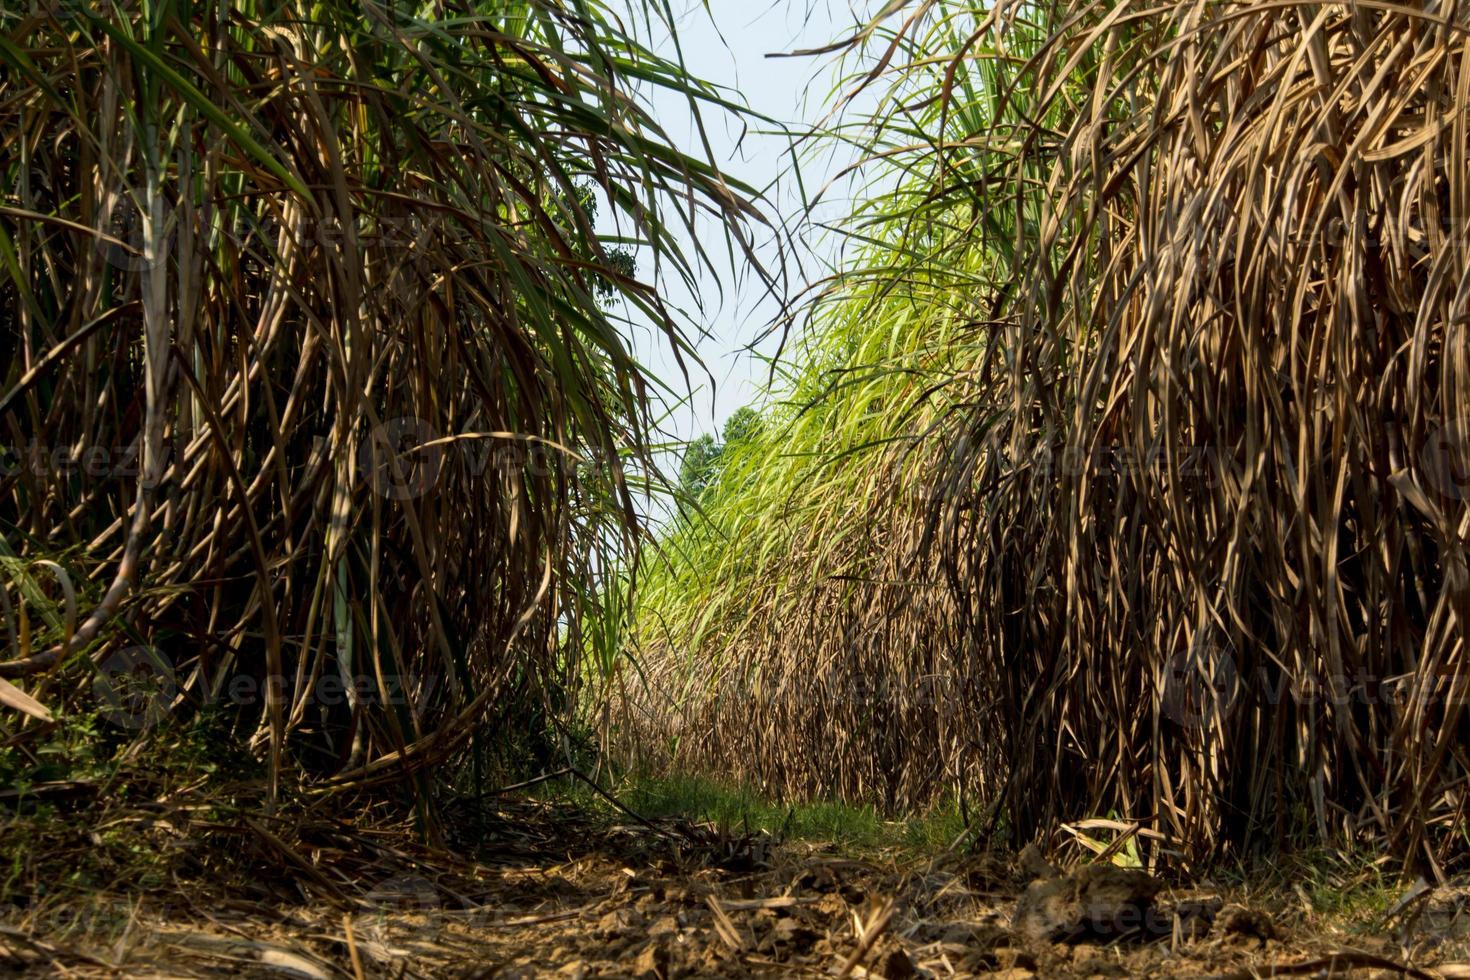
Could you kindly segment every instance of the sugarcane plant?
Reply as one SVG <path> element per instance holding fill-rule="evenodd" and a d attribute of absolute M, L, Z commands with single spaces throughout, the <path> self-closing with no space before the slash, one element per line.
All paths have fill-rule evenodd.
<path fill-rule="evenodd" d="M 1289 844 L 1369 845 L 1436 870 L 1463 859 L 1466 756 L 1466 444 L 1464 239 L 1467 11 L 1460 5 L 912 1 L 887 4 L 867 27 L 833 47 L 853 59 L 842 93 L 881 93 L 829 127 L 873 183 L 841 230 L 857 244 L 806 308 L 805 337 L 771 393 L 773 423 L 745 473 L 729 466 L 702 499 L 703 519 L 679 528 L 634 620 L 646 663 L 674 707 L 628 713 L 637 742 L 786 794 L 861 796 L 899 807 L 954 794 L 973 801 L 978 834 L 1024 841 L 1089 816 L 1140 824 L 1142 861 L 1206 861 Z"/>
<path fill-rule="evenodd" d="M 657 4 L 617 11 L 586 0 L 286 4 L 61 1 L 7 6 L 0 17 L 0 343 L 5 351 L 0 427 L 8 451 L 0 491 L 9 648 L 0 664 L 5 730 L 72 710 L 97 710 L 115 726 L 139 732 L 213 705 L 268 764 L 272 793 L 289 774 L 332 787 L 416 780 L 476 734 L 492 741 L 544 708 L 575 704 L 580 651 L 565 640 L 605 582 L 584 572 L 635 561 L 637 515 L 629 479 L 649 479 L 656 398 L 630 341 L 629 322 L 651 323 L 677 356 L 691 358 L 690 325 L 661 301 L 656 275 L 695 280 L 713 226 L 729 231 L 729 255 L 742 254 L 758 216 L 750 189 L 672 143 L 647 109 L 652 88 L 681 95 L 696 112 L 731 108 L 723 95 L 638 39 L 671 29 Z"/>

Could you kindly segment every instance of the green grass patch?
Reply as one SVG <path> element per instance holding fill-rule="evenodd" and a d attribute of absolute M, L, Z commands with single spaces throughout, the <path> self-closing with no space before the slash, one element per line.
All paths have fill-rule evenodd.
<path fill-rule="evenodd" d="M 729 784 L 699 775 L 646 776 L 623 774 L 606 787 L 625 805 L 638 814 L 651 819 L 680 818 L 712 825 L 727 834 L 766 834 L 778 839 L 828 842 L 851 854 L 875 854 L 892 850 L 917 855 L 935 854 L 953 845 L 967 830 L 957 805 L 938 805 L 926 811 L 888 819 L 871 806 L 832 801 L 790 803 L 769 799 L 751 787 Z M 543 798 L 563 800 L 613 813 L 617 811 L 578 781 L 548 783 L 538 794 Z"/>
<path fill-rule="evenodd" d="M 1215 878 L 1224 887 L 1281 904 L 1310 929 L 1329 927 L 1352 933 L 1375 935 L 1381 933 L 1385 917 L 1409 886 L 1384 853 L 1370 850 L 1343 850 L 1309 847 L 1271 856 L 1262 856 L 1234 867 L 1216 869 Z"/>

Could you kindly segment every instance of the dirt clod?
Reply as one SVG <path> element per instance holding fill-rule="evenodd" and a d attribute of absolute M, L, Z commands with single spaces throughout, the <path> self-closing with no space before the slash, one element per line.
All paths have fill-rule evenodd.
<path fill-rule="evenodd" d="M 1162 882 L 1142 871 L 1116 868 L 1108 865 L 1087 865 L 1063 877 L 1035 881 L 1027 887 L 1017 904 L 1012 926 L 1031 940 L 1049 942 L 1108 941 L 1143 934 L 1156 917 L 1153 904 L 1155 896 L 1164 888 Z"/>
<path fill-rule="evenodd" d="M 660 943 L 656 941 L 646 946 L 634 961 L 630 972 L 638 980 L 669 980 L 669 957 L 667 949 Z"/>
<path fill-rule="evenodd" d="M 608 912 L 602 916 L 597 925 L 596 930 L 603 938 L 611 938 L 625 935 L 641 927 L 641 918 L 633 908 L 621 907 Z"/>
<path fill-rule="evenodd" d="M 1060 877 L 1060 871 L 1046 859 L 1040 848 L 1033 842 L 1026 845 L 1016 858 L 1015 865 L 1016 870 L 1025 880 L 1045 880 Z"/>
<path fill-rule="evenodd" d="M 679 927 L 677 920 L 672 915 L 666 915 L 656 919 L 648 928 L 647 933 L 650 938 L 678 935 Z"/>
<path fill-rule="evenodd" d="M 1277 938 L 1277 931 L 1271 919 L 1262 912 L 1242 905 L 1235 904 L 1226 907 L 1219 912 L 1218 921 L 1221 931 L 1228 936 L 1237 936 L 1265 940 Z"/>

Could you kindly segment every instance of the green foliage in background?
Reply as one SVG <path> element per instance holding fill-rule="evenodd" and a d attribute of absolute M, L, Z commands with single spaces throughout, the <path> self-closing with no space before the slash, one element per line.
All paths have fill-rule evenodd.
<path fill-rule="evenodd" d="M 685 498 L 697 501 L 718 477 L 725 459 L 739 454 L 760 435 L 762 424 L 761 416 L 753 407 L 745 406 L 735 411 L 727 418 L 722 431 L 722 441 L 717 442 L 712 435 L 706 434 L 696 437 L 685 446 L 680 468 L 680 488 Z"/>

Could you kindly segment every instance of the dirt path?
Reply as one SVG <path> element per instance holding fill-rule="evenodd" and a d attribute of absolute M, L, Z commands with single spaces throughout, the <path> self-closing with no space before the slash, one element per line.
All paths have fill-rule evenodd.
<path fill-rule="evenodd" d="M 168 885 L 130 888 L 125 881 L 86 904 L 36 901 L 28 908 L 7 909 L 0 927 L 0 967 L 31 974 L 78 976 L 516 977 L 973 976 L 1070 978 L 1289 975 L 1402 976 L 1387 965 L 1412 960 L 1425 976 L 1470 976 L 1439 964 L 1466 960 L 1470 915 L 1457 919 L 1466 894 L 1445 890 L 1414 902 L 1412 929 L 1386 926 L 1377 934 L 1338 934 L 1318 923 L 1306 924 L 1295 897 L 1272 908 L 1233 906 L 1236 896 L 1202 889 L 1166 890 L 1157 897 L 1154 916 L 1170 933 L 1142 943 L 1129 936 L 1073 944 L 1029 938 L 1011 927 L 1022 880 L 1015 871 L 983 858 L 853 860 L 819 846 L 730 839 L 687 824 L 613 826 L 528 805 L 503 810 L 480 825 L 477 862 L 419 847 L 406 832 L 306 829 L 292 841 L 267 829 L 236 838 L 243 878 L 172 875 Z"/>

